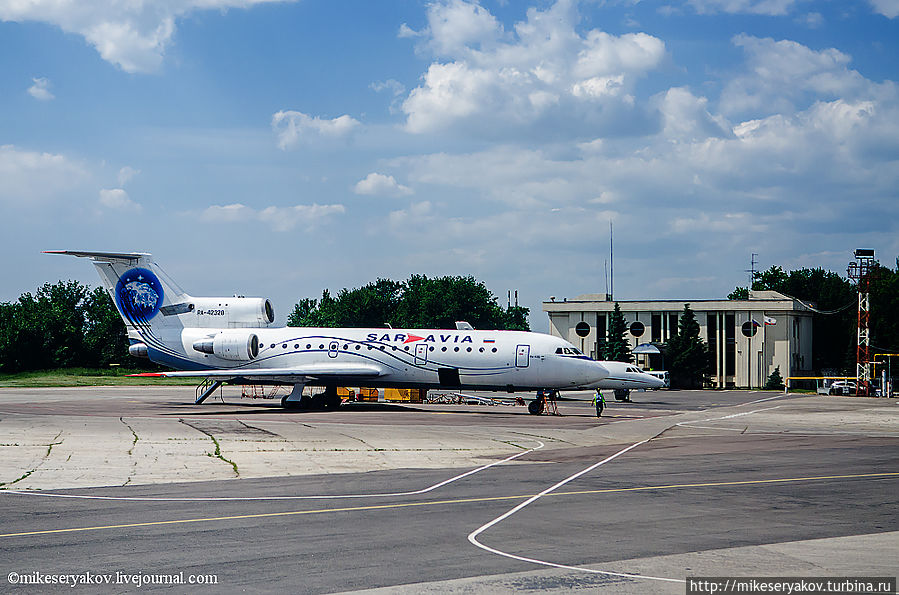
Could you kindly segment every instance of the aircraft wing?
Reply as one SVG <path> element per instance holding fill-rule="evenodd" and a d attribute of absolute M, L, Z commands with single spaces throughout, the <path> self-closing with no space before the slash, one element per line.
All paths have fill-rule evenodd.
<path fill-rule="evenodd" d="M 321 364 L 312 364 L 288 368 L 265 368 L 215 369 L 184 371 L 174 371 L 143 373 L 131 375 L 141 377 L 199 377 L 225 379 L 240 378 L 250 380 L 256 379 L 265 380 L 283 380 L 304 382 L 310 380 L 349 377 L 374 378 L 384 374 L 381 368 L 373 365 Z"/>

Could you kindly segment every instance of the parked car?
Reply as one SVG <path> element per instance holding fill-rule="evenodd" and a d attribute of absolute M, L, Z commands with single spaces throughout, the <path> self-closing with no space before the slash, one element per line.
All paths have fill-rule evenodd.
<path fill-rule="evenodd" d="M 857 384 L 853 381 L 843 380 L 839 380 L 834 382 L 830 385 L 828 394 L 833 395 L 850 395 L 855 394 L 857 390 Z"/>

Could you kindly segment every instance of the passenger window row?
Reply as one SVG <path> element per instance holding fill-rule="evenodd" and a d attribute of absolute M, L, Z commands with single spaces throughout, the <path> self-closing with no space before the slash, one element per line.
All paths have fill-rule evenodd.
<path fill-rule="evenodd" d="M 386 350 L 387 345 L 372 346 L 374 345 L 367 345 L 367 350 L 377 349 Z M 349 344 L 344 344 L 341 348 L 345 351 L 349 350 Z M 403 347 L 404 351 L 409 352 L 411 347 L 407 345 Z M 312 349 L 312 344 L 306 344 L 305 349 L 308 350 Z M 325 344 L 319 344 L 318 349 L 325 350 Z M 361 349 L 361 345 L 356 344 L 354 348 L 357 351 Z M 429 351 L 434 353 L 435 347 L 429 345 Z M 445 352 L 449 349 L 445 346 L 441 347 L 441 352 Z M 480 347 L 478 351 L 482 353 L 486 351 L 485 347 Z M 459 346 L 453 348 L 453 352 L 460 352 Z M 473 347 L 467 347 L 466 352 L 473 352 Z M 400 349 L 396 346 L 391 346 L 393 352 Z M 299 350 L 300 344 L 294 344 L 294 349 Z M 496 353 L 498 348 L 492 347 L 491 352 Z M 281 347 L 285 349 L 289 346 L 285 342 Z M 270 348 L 275 348 L 277 344 L 271 343 Z M 557 349 L 557 353 L 561 352 Z"/>

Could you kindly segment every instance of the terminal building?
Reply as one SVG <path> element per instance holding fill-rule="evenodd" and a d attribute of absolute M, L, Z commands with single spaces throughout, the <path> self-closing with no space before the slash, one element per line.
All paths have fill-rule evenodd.
<path fill-rule="evenodd" d="M 760 388 L 778 366 L 782 377 L 812 375 L 812 309 L 796 299 L 774 291 L 750 291 L 748 300 L 684 300 L 618 301 L 628 329 L 626 335 L 637 364 L 648 370 L 666 370 L 665 346 L 670 337 L 678 332 L 678 324 L 685 305 L 689 304 L 700 327 L 700 336 L 708 345 L 712 354 L 710 381 L 713 387 Z M 594 359 L 598 359 L 598 346 L 606 337 L 609 318 L 615 303 L 606 294 L 587 294 L 575 298 L 543 302 L 543 309 L 549 316 L 551 335 L 566 339 Z M 746 337 L 743 331 L 745 322 L 747 330 L 755 328 L 754 336 Z"/>

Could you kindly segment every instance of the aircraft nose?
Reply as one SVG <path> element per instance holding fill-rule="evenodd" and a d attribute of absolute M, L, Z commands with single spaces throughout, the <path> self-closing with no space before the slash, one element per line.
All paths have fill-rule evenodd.
<path fill-rule="evenodd" d="M 589 371 L 589 383 L 598 382 L 603 380 L 609 376 L 609 371 L 599 362 L 592 362 Z"/>

